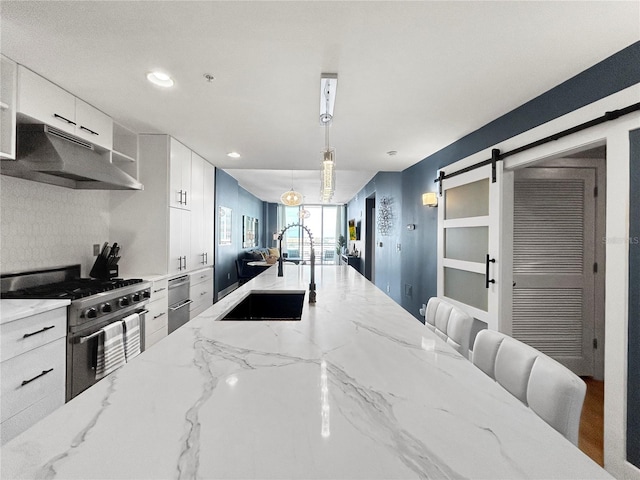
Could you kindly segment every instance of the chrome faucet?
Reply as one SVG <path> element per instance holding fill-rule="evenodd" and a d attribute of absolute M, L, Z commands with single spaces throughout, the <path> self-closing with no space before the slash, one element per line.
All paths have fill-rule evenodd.
<path fill-rule="evenodd" d="M 315 267 L 315 253 L 313 245 L 313 237 L 309 229 L 305 226 L 299 223 L 293 223 L 295 224 L 290 224 L 283 228 L 278 235 L 279 247 L 278 272 L 279 277 L 283 277 L 283 265 L 282 242 L 283 236 L 287 229 L 296 226 L 303 228 L 308 234 L 310 239 L 311 251 L 310 257 L 311 267 L 309 290 L 309 303 L 316 303 Z"/>

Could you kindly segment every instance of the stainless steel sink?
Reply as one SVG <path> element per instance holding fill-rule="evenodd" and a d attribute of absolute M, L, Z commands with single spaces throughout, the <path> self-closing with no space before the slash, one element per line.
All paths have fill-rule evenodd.
<path fill-rule="evenodd" d="M 305 294 L 304 290 L 295 290 L 293 291 L 253 291 L 229 312 L 222 320 L 229 321 L 297 321 L 301 319 L 302 311 L 304 303 Z"/>

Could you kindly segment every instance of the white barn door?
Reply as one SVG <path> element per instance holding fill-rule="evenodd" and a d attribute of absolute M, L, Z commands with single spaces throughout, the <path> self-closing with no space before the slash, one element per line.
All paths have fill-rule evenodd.
<path fill-rule="evenodd" d="M 438 296 L 458 305 L 475 318 L 487 323 L 490 329 L 499 330 L 500 259 L 498 257 L 500 237 L 500 211 L 502 172 L 502 162 L 496 162 L 495 175 L 490 164 L 443 180 L 438 216 Z"/>

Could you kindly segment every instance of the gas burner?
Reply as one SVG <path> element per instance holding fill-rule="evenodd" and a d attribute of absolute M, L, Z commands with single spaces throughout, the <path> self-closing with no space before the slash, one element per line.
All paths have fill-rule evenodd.
<path fill-rule="evenodd" d="M 104 280 L 84 278 L 37 286 L 3 293 L 4 298 L 22 299 L 29 298 L 52 299 L 65 299 L 74 300 L 90 296 L 143 282 L 143 279 L 125 279 L 117 278 L 109 280 Z"/>

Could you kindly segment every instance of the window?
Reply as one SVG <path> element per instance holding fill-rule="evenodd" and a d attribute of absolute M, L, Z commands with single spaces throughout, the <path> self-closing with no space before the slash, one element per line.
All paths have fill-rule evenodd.
<path fill-rule="evenodd" d="M 345 234 L 345 207 L 334 205 L 309 205 L 302 207 L 288 207 L 280 204 L 278 212 L 278 224 L 279 230 L 290 224 L 301 224 L 308 228 L 312 234 L 316 259 L 316 264 L 339 264 L 339 254 L 337 250 L 337 240 L 339 236 Z M 291 258 L 299 258 L 305 261 L 310 261 L 311 246 L 309 237 L 301 227 L 291 227 L 285 232 L 282 243 L 283 254 Z M 301 218 L 301 213 L 304 208 L 309 214 L 306 218 Z"/>

